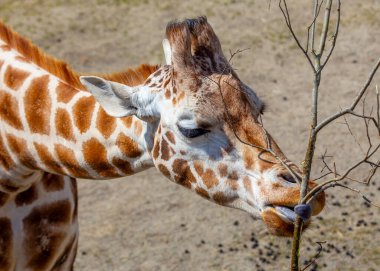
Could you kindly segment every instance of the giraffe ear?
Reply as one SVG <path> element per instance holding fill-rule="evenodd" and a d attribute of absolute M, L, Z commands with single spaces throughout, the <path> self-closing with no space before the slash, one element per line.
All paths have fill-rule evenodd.
<path fill-rule="evenodd" d="M 109 115 L 115 117 L 124 117 L 134 115 L 144 120 L 148 120 L 155 119 L 159 115 L 156 109 L 154 111 L 155 105 L 154 101 L 155 99 L 155 95 L 150 93 L 148 90 L 138 86 L 136 87 L 131 87 L 115 82 L 106 80 L 102 78 L 94 76 L 81 76 L 80 80 L 83 85 L 95 98 L 100 105 L 106 112 Z"/>

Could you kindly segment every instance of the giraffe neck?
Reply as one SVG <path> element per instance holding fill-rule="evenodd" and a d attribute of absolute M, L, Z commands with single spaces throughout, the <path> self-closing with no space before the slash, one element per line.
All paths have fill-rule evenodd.
<path fill-rule="evenodd" d="M 27 60 L 0 41 L 0 162 L 3 185 L 0 189 L 5 190 L 25 185 L 34 180 L 40 171 L 44 171 L 82 178 L 111 178 L 129 175 L 147 168 L 153 165 L 150 152 L 153 144 L 153 136 L 156 125 L 144 122 L 135 117 L 129 117 L 118 119 L 108 116 L 95 100 L 89 92 L 73 87 Z"/>

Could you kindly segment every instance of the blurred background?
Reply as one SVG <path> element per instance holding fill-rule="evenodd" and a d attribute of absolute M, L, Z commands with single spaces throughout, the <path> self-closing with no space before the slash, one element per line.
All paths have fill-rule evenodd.
<path fill-rule="evenodd" d="M 164 61 L 161 45 L 167 23 L 171 20 L 206 15 L 220 39 L 225 53 L 229 56 L 229 50 L 249 49 L 233 58 L 233 65 L 242 80 L 253 88 L 269 107 L 264 116 L 264 124 L 289 158 L 298 164 L 302 160 L 307 139 L 312 85 L 312 74 L 308 64 L 290 36 L 278 7 L 278 1 L 241 0 L 195 0 L 189 1 L 155 0 L 0 0 L 0 18 L 16 31 L 30 39 L 48 53 L 67 62 L 79 72 L 111 72 L 145 63 L 156 64 Z M 289 270 L 290 240 L 268 235 L 262 223 L 239 211 L 220 207 L 165 179 L 154 168 L 145 172 L 123 179 L 108 181 L 79 180 L 79 195 L 80 241 L 76 264 L 77 270 L 283 270 Z M 337 188 L 328 192 L 327 207 L 304 235 L 301 255 L 303 263 L 316 253 L 317 241 L 325 241 L 323 254 L 311 270 L 380 270 L 380 210 L 368 205 L 358 196 L 349 191 Z M 342 8 L 342 21 L 336 50 L 323 76 L 320 95 L 320 109 L 321 119 L 349 104 L 366 80 L 370 70 L 380 55 L 380 2 L 373 0 L 360 1 L 344 0 Z M 323 166 L 318 158 L 327 149 L 341 170 L 360 158 L 361 152 L 345 125 L 337 122 L 320 134 L 316 153 L 314 177 L 318 177 Z M 307 25 L 311 22 L 312 10 L 311 1 L 293 1 L 288 1 L 294 28 L 304 44 Z M 370 199 L 380 202 L 380 182 L 378 174 L 370 186 L 353 185 L 366 193 Z M 362 122 L 351 121 L 352 129 L 356 129 L 357 140 L 365 146 L 365 135 Z M 368 102 L 375 101 L 373 85 L 367 98 Z M 380 84 L 380 73 L 374 79 L 374 84 Z M 367 172 L 363 170 L 356 172 L 359 176 Z"/>

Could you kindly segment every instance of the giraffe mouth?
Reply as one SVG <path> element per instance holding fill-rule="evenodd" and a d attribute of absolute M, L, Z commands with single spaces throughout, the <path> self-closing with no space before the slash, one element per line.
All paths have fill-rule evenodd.
<path fill-rule="evenodd" d="M 298 206 L 293 206 L 273 205 L 267 205 L 265 209 L 269 208 L 277 214 L 280 218 L 286 222 L 290 223 L 294 223 L 298 215 L 305 221 L 303 222 L 307 222 L 310 220 L 311 216 L 311 211 L 306 212 L 302 212 L 295 210 Z"/>
<path fill-rule="evenodd" d="M 263 221 L 267 228 L 270 233 L 274 235 L 279 236 L 289 237 L 293 235 L 294 229 L 294 223 L 296 219 L 299 214 L 294 210 L 297 205 L 293 206 L 273 205 L 266 205 L 261 214 Z M 309 226 L 311 221 L 310 217 L 306 217 L 308 218 L 304 219 L 304 225 L 302 229 L 303 231 Z"/>
<path fill-rule="evenodd" d="M 294 223 L 296 219 L 297 215 L 294 211 L 294 207 L 284 206 L 272 206 L 278 215 L 284 220 L 291 223 Z"/>

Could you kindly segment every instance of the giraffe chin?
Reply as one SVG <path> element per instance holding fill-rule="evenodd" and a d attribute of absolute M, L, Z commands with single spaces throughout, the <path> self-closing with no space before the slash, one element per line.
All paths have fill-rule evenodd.
<path fill-rule="evenodd" d="M 294 226 L 294 222 L 296 218 L 296 214 L 294 208 L 301 207 L 298 203 L 300 199 L 297 197 L 287 197 L 292 199 L 290 200 L 274 200 L 272 199 L 270 204 L 266 204 L 261 213 L 262 220 L 263 220 L 270 233 L 274 235 L 288 237 L 293 236 Z M 308 211 L 308 216 L 303 218 L 304 219 L 303 230 L 304 230 L 310 226 L 311 220 L 311 216 L 315 216 L 319 214 L 324 209 L 325 203 L 325 194 L 322 190 L 311 202 L 309 202 L 311 210 Z M 309 189 L 313 189 L 317 184 L 311 180 L 309 184 Z M 301 212 L 298 213 L 302 215 Z"/>
<path fill-rule="evenodd" d="M 279 206 L 267 206 L 264 210 L 261 215 L 264 222 L 269 232 L 274 235 L 278 236 L 289 237 L 293 236 L 294 227 L 294 223 L 296 215 L 290 208 Z M 310 225 L 311 219 L 308 219 L 304 221 L 303 231 L 305 229 Z"/>

